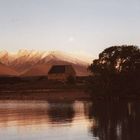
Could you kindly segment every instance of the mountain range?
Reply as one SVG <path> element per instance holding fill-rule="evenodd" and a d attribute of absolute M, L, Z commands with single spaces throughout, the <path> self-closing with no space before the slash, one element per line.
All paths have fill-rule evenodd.
<path fill-rule="evenodd" d="M 77 76 L 86 76 L 90 74 L 87 70 L 87 68 L 90 63 L 90 62 L 78 56 L 73 56 L 70 54 L 62 52 L 56 51 L 44 51 L 26 50 L 20 50 L 16 53 L 10 53 L 6 51 L 0 51 L 0 76 L 41 76 L 47 75 L 48 72 L 52 65 L 55 65 L 71 64 L 74 68 L 76 72 Z"/>

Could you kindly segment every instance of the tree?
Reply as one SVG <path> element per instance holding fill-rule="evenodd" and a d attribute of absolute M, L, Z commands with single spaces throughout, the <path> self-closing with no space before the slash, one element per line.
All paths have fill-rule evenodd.
<path fill-rule="evenodd" d="M 138 71 L 140 63 L 140 49 L 136 46 L 131 45 L 127 46 L 128 45 L 124 45 L 122 46 L 113 46 L 106 49 L 101 53 L 99 54 L 99 58 L 93 61 L 93 63 L 89 66 L 89 70 L 94 73 L 97 74 L 109 74 L 114 73 L 112 74 L 120 73 L 124 73 L 134 72 Z"/>
<path fill-rule="evenodd" d="M 69 84 L 75 84 L 75 78 L 74 77 L 70 75 L 69 77 L 68 75 L 67 82 Z"/>
<path fill-rule="evenodd" d="M 130 46 L 125 45 L 121 46 L 113 46 L 106 49 L 102 52 L 99 54 L 99 58 L 92 61 L 94 62 L 90 65 L 88 69 L 92 72 L 94 76 L 91 79 L 89 83 L 94 94 L 96 94 L 96 92 L 99 96 L 99 93 L 107 95 L 132 94 L 139 93 L 140 89 L 139 85 L 140 81 L 140 49 L 136 46 Z"/>

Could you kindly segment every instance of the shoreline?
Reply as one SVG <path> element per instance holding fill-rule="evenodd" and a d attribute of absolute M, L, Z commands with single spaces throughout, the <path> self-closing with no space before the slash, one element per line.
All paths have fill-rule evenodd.
<path fill-rule="evenodd" d="M 5 91 L 0 91 L 0 100 L 59 100 L 63 101 L 76 100 L 88 100 L 90 99 L 90 95 L 83 90 L 75 89 L 68 89 L 70 90 L 62 89 L 43 89 L 39 90 L 40 89 L 36 90 L 19 90 L 7 91 L 9 90 Z"/>

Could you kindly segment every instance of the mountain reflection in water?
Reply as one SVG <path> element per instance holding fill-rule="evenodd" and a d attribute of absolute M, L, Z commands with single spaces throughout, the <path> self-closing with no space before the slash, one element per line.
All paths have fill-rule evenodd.
<path fill-rule="evenodd" d="M 126 101 L 121 101 L 84 101 L 62 102 L 35 101 L 0 101 L 0 139 L 5 140 L 47 140 L 45 139 L 52 140 L 140 140 L 140 111 L 139 107 L 140 105 L 139 101 Z"/>

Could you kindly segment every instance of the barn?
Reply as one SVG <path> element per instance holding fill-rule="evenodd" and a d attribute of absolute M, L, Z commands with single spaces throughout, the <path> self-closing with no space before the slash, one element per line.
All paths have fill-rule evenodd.
<path fill-rule="evenodd" d="M 53 65 L 50 69 L 48 73 L 48 79 L 50 80 L 65 81 L 69 78 L 67 77 L 73 77 L 75 80 L 76 76 L 76 73 L 72 65 Z"/>

